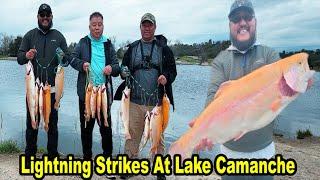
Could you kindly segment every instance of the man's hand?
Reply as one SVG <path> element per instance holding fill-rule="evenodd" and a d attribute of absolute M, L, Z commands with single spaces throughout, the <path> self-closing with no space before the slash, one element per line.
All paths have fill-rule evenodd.
<path fill-rule="evenodd" d="M 212 150 L 213 146 L 213 145 L 212 141 L 207 138 L 204 138 L 204 140 L 203 138 L 197 146 L 196 144 L 195 151 L 199 151 L 198 152 L 202 150 L 205 150 L 207 147 L 207 150 Z"/>
<path fill-rule="evenodd" d="M 83 70 L 86 72 L 88 72 L 89 66 L 90 68 L 90 63 L 86 62 L 83 64 Z"/>
<path fill-rule="evenodd" d="M 121 76 L 124 78 L 128 77 L 129 75 L 130 77 L 130 71 L 127 66 L 121 66 Z"/>
<path fill-rule="evenodd" d="M 34 49 L 31 49 L 26 53 L 26 57 L 29 61 L 30 60 L 34 59 L 35 55 L 37 52 L 37 50 L 33 48 Z"/>
<path fill-rule="evenodd" d="M 165 85 L 167 82 L 167 80 L 165 76 L 164 75 L 160 75 L 158 79 L 158 84 L 160 84 Z"/>
<path fill-rule="evenodd" d="M 213 144 L 211 140 L 207 138 L 204 138 L 204 140 L 203 138 L 197 146 L 196 144 L 195 151 L 199 151 L 198 152 L 202 150 L 205 150 L 207 148 L 208 150 L 212 150 Z M 189 126 L 192 128 L 196 121 L 196 119 L 193 119 L 190 123 L 189 121 Z"/>
<path fill-rule="evenodd" d="M 106 75 L 110 75 L 112 72 L 112 67 L 109 65 L 108 65 L 104 68 L 103 73 Z"/>

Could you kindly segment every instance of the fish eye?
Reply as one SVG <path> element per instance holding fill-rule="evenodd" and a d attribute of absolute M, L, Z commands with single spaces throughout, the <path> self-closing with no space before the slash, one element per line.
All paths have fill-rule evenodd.
<path fill-rule="evenodd" d="M 297 63 L 300 65 L 303 63 L 301 61 Z"/>

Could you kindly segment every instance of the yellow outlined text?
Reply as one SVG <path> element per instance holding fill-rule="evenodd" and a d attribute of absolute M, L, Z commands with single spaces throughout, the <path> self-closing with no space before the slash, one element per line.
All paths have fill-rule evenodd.
<path fill-rule="evenodd" d="M 84 179 L 88 179 L 92 177 L 92 161 L 85 161 L 80 159 L 76 159 L 73 155 L 68 155 L 66 159 L 61 159 L 58 157 L 51 161 L 49 160 L 47 155 L 43 155 L 41 159 L 36 158 L 33 156 L 30 157 L 30 160 L 29 165 L 31 166 L 26 167 L 26 156 L 24 155 L 20 155 L 19 158 L 19 171 L 20 175 L 32 175 L 36 179 L 40 179 L 44 178 L 45 175 L 80 175 Z"/>
<path fill-rule="evenodd" d="M 275 158 L 267 159 L 228 159 L 224 154 L 218 154 L 215 159 L 215 172 L 219 175 L 294 175 L 297 171 L 297 162 L 293 159 L 285 159 L 279 154 L 275 155 Z"/>
<path fill-rule="evenodd" d="M 147 175 L 151 172 L 149 166 L 150 162 L 146 159 L 131 159 L 126 155 L 119 155 L 114 159 L 101 155 L 97 155 L 95 158 L 94 163 L 95 161 L 95 166 L 94 170 L 96 174 L 101 175 L 107 174 L 112 175 L 128 174 L 135 175 Z"/>

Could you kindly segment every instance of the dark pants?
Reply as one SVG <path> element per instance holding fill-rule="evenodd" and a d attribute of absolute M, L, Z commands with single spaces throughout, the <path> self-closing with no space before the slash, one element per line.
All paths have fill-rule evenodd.
<path fill-rule="evenodd" d="M 86 159 L 91 159 L 92 157 L 92 136 L 93 130 L 95 123 L 96 120 L 92 118 L 87 122 L 85 122 L 84 112 L 85 108 L 85 102 L 79 99 L 79 105 L 80 119 L 81 133 L 81 137 L 83 153 L 83 158 Z M 100 128 L 100 132 L 102 139 L 102 143 L 103 155 L 107 156 L 111 156 L 112 154 L 113 146 L 112 137 L 111 118 L 110 113 L 107 120 L 109 124 L 108 128 L 104 126 L 104 120 L 102 110 L 100 114 L 101 116 L 101 120 L 100 118 L 101 123 Z M 107 110 L 110 112 L 110 109 Z"/>
<path fill-rule="evenodd" d="M 49 129 L 47 133 L 48 140 L 47 143 L 47 149 L 49 158 L 52 159 L 55 157 L 59 156 L 57 149 L 58 145 L 58 129 L 57 125 L 58 121 L 58 112 L 54 109 L 55 97 L 55 93 L 51 94 L 51 111 L 49 119 L 49 126 L 48 124 Z M 33 156 L 36 155 L 37 149 L 37 143 L 38 129 L 33 129 L 31 123 L 31 119 L 28 107 L 28 103 L 26 106 L 27 107 L 26 132 L 26 144 L 25 153 L 27 157 Z M 38 127 L 39 125 L 40 118 L 38 113 L 38 115 Z"/>

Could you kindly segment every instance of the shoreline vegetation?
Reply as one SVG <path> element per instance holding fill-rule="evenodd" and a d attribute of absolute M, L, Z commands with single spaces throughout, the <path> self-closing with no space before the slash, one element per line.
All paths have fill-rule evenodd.
<path fill-rule="evenodd" d="M 318 152 L 320 148 L 320 137 L 307 137 L 303 139 L 290 139 L 284 138 L 280 136 L 274 136 L 274 140 L 276 145 L 276 154 L 282 154 L 284 159 L 294 159 L 297 163 L 298 167 L 296 175 L 290 176 L 275 176 L 275 180 L 286 179 L 318 179 L 320 176 L 320 171 L 315 170 L 320 166 L 320 156 Z M 5 153 L 0 153 L 0 179 L 33 179 L 33 176 L 19 176 L 19 152 L 15 152 L 11 153 L 7 152 Z M 168 176 L 167 179 L 184 180 L 198 179 L 201 180 L 221 179 L 221 177 L 217 175 L 213 171 L 213 174 L 209 176 Z M 81 176 L 46 176 L 46 179 L 62 179 L 60 180 L 69 179 L 81 179 Z M 155 179 L 153 175 L 143 176 L 139 175 L 131 178 L 130 179 L 136 180 L 140 179 L 145 180 L 151 179 Z M 105 179 L 105 177 L 94 174 L 92 179 Z M 43 153 L 44 152 L 40 152 L 36 155 L 40 158 Z M 10 141 L 10 142 L 14 144 L 14 141 Z"/>
<path fill-rule="evenodd" d="M 198 59 L 200 58 L 196 56 L 183 56 L 181 57 L 175 57 L 177 66 L 178 65 L 194 65 L 207 66 L 211 66 L 213 59 L 208 59 L 208 61 L 202 62 Z M 3 60 L 12 61 L 16 61 L 17 59 L 17 57 L 13 57 L 3 56 L 0 55 L 0 61 Z M 319 65 L 313 66 L 313 69 L 317 71 L 320 71 L 320 64 L 319 62 Z M 119 59 L 119 63 L 121 63 L 121 59 Z M 318 61 L 320 62 L 320 60 Z"/>
<path fill-rule="evenodd" d="M 174 42 L 172 40 L 168 40 L 168 45 L 171 49 L 175 57 L 178 64 L 189 65 L 189 64 L 196 65 L 211 65 L 212 60 L 222 51 L 226 49 L 230 46 L 231 42 L 230 40 L 226 40 L 214 41 L 213 39 L 209 39 L 209 40 L 202 42 L 190 44 L 185 44 L 178 40 Z M 11 36 L 4 33 L 0 33 L 0 60 L 6 57 L 10 56 L 14 57 L 17 56 L 18 50 L 23 38 L 22 36 Z M 289 50 L 284 47 L 280 49 L 278 47 L 279 57 L 284 58 L 300 52 L 304 52 L 310 54 L 308 59 L 310 67 L 314 69 L 320 69 L 320 48 L 311 47 L 310 46 L 311 50 L 305 49 L 298 50 L 296 46 L 295 50 Z M 118 44 L 118 48 L 116 50 L 116 54 L 118 59 L 122 59 L 126 50 L 127 50 L 127 45 L 131 43 L 129 40 Z M 74 49 L 77 43 L 71 42 L 67 47 L 69 52 L 73 52 Z M 113 44 L 116 44 L 116 36 L 111 36 L 110 38 Z"/>

